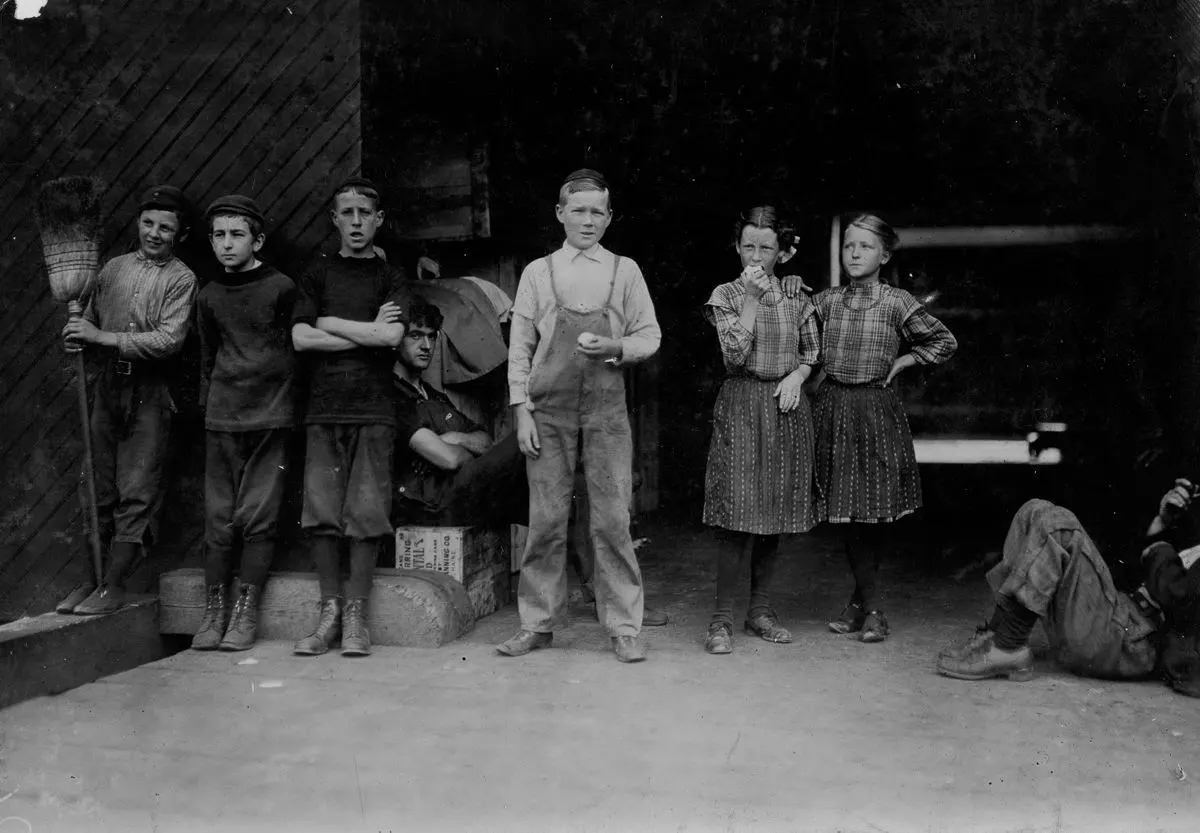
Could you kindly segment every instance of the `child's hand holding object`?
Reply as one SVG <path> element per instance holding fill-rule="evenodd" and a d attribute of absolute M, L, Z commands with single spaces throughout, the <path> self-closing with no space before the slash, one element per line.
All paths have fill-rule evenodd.
<path fill-rule="evenodd" d="M 601 336 L 588 332 L 582 332 L 577 339 L 578 350 L 590 359 L 601 359 L 616 364 L 620 357 L 622 350 L 620 341 L 613 338 Z"/>

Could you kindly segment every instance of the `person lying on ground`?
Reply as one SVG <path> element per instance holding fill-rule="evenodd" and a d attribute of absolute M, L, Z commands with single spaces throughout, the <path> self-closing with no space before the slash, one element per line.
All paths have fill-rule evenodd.
<path fill-rule="evenodd" d="M 1032 653 L 1027 642 L 1034 625 L 1041 618 L 1059 663 L 1074 673 L 1097 678 L 1134 679 L 1160 674 L 1178 693 L 1200 697 L 1200 558 L 1200 538 L 1188 509 L 1200 490 L 1186 479 L 1178 479 L 1160 500 L 1158 511 L 1148 527 L 1140 559 L 1143 584 L 1128 593 L 1117 590 L 1109 567 L 1073 512 L 1043 500 L 1029 500 L 1015 515 L 1005 541 L 1002 560 L 987 575 L 997 603 L 991 620 L 960 648 L 943 651 L 937 661 L 938 673 L 959 679 L 980 680 L 996 677 L 1024 680 L 1032 677 Z"/>

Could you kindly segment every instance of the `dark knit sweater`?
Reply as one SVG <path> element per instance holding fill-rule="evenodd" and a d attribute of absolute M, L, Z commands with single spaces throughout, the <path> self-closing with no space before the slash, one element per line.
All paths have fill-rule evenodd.
<path fill-rule="evenodd" d="M 205 426 L 208 430 L 234 432 L 291 427 L 297 423 L 295 384 L 296 365 L 290 333 L 297 288 L 291 279 L 266 263 L 248 272 L 226 273 L 207 284 L 200 292 L 197 303 L 202 362 L 201 402 L 205 405 Z"/>
<path fill-rule="evenodd" d="M 309 391 L 305 423 L 369 424 L 392 425 L 394 419 L 392 371 L 394 356 L 391 349 L 359 347 L 341 352 L 308 352 L 304 356 L 309 376 Z M 378 257 L 361 259 L 333 255 L 319 257 L 300 280 L 299 295 L 293 315 L 293 322 L 314 325 L 318 317 L 329 316 L 356 321 L 374 321 L 381 306 L 389 300 L 400 305 L 405 322 L 411 304 L 404 273 Z"/>

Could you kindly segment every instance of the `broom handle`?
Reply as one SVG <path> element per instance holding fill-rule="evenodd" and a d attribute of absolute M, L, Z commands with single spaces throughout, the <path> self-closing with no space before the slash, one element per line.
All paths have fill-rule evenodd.
<path fill-rule="evenodd" d="M 96 583 L 99 587 L 103 578 L 102 556 L 99 532 L 99 523 L 94 472 L 94 462 L 87 395 L 86 369 L 82 349 L 76 355 L 76 368 L 78 399 L 84 448 L 84 478 L 88 505 L 89 537 Z M 68 303 L 69 318 L 73 320 L 82 317 L 82 307 L 76 299 Z"/>

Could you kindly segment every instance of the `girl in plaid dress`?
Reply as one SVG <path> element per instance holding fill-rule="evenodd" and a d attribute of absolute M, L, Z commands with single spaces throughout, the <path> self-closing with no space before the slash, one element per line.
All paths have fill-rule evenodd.
<path fill-rule="evenodd" d="M 876 574 L 889 523 L 914 511 L 921 506 L 920 482 L 907 417 L 891 382 L 902 371 L 912 366 L 938 364 L 950 358 L 958 346 L 953 334 L 907 291 L 881 283 L 880 272 L 898 243 L 893 228 L 877 216 L 863 214 L 852 219 L 844 232 L 841 259 L 849 284 L 823 290 L 814 300 L 822 328 L 822 363 L 826 377 L 815 399 L 814 414 L 816 437 L 815 487 L 817 520 L 845 525 L 844 544 L 856 585 L 849 604 L 828 627 L 835 633 L 858 633 L 863 642 L 881 642 L 888 634 L 888 622 L 876 604 Z M 910 351 L 901 353 L 901 343 L 907 344 Z"/>
<path fill-rule="evenodd" d="M 704 647 L 713 654 L 732 652 L 733 601 L 742 562 L 747 556 L 751 563 L 751 594 L 745 630 L 771 642 L 791 642 L 791 634 L 780 625 L 768 599 L 781 533 L 807 532 L 814 524 L 811 499 L 813 434 L 809 406 L 801 388 L 818 359 L 819 335 L 814 309 L 807 296 L 786 297 L 773 269 L 791 256 L 795 231 L 779 220 L 773 207 L 761 206 L 746 212 L 738 221 L 734 243 L 744 269 L 737 280 L 717 286 L 705 306 L 706 317 L 715 327 L 727 374 L 714 409 L 714 430 L 708 457 L 703 521 L 720 529 L 715 606 Z"/>

